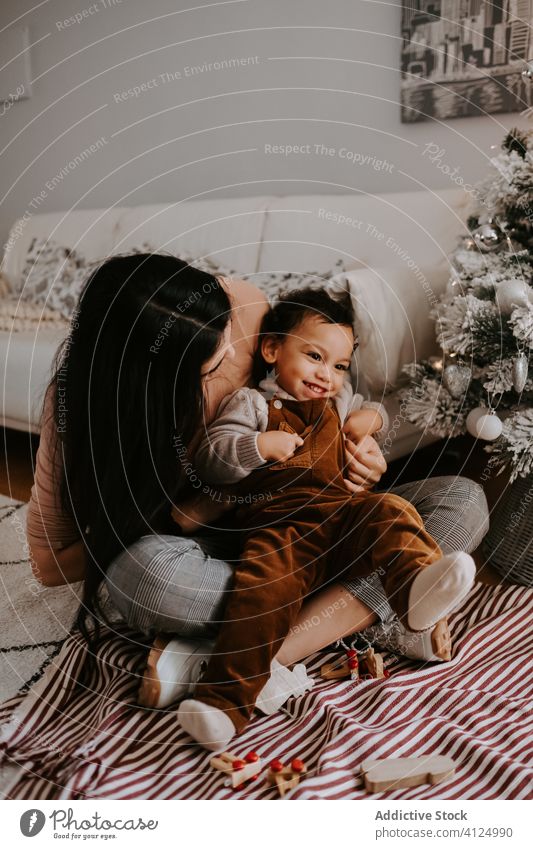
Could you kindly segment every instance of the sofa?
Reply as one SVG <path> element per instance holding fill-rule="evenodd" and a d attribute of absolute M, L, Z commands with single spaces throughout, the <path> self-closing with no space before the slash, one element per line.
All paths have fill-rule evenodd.
<path fill-rule="evenodd" d="M 39 308 L 57 307 L 57 272 L 40 272 L 35 256 L 42 256 L 44 246 L 54 246 L 75 267 L 77 281 L 87 265 L 110 255 L 145 248 L 168 251 L 210 269 L 247 278 L 272 295 L 279 286 L 301 285 L 309 278 L 348 289 L 354 297 L 360 346 L 352 374 L 360 392 L 387 405 L 391 430 L 382 447 L 389 461 L 406 455 L 433 439 L 405 421 L 398 398 L 403 364 L 437 353 L 431 307 L 444 289 L 451 273 L 447 258 L 466 229 L 470 197 L 461 189 L 371 195 L 363 192 L 347 195 L 265 196 L 227 199 L 213 198 L 122 208 L 76 210 L 34 215 L 13 223 L 1 270 L 5 282 L 2 298 Z M 0 361 L 2 365 L 2 424 L 7 427 L 38 432 L 41 403 L 57 347 L 68 331 L 66 323 L 42 321 L 22 330 L 8 322 L 0 332 Z"/>

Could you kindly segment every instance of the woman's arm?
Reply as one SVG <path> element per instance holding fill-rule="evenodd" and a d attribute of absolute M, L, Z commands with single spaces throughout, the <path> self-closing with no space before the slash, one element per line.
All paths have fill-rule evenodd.
<path fill-rule="evenodd" d="M 86 552 L 81 539 L 61 550 L 54 550 L 49 547 L 40 547 L 30 544 L 30 561 L 32 570 L 35 577 L 40 583 L 47 587 L 53 587 L 84 580 L 86 570 Z"/>
<path fill-rule="evenodd" d="M 176 532 L 185 535 L 194 534 L 202 528 L 210 526 L 233 507 L 235 503 L 225 491 L 221 490 L 216 492 L 216 497 L 201 493 L 179 502 L 172 507 L 171 516 L 177 527 Z"/>
<path fill-rule="evenodd" d="M 57 443 L 58 435 L 55 425 L 54 416 L 55 386 L 51 385 L 45 397 L 39 447 L 37 453 L 34 480 L 27 512 L 27 524 L 26 529 L 30 552 L 31 565 L 36 579 L 46 586 L 58 586 L 83 579 L 86 566 L 86 554 L 75 519 L 64 511 L 60 501 L 59 488 L 62 472 L 62 453 Z"/>

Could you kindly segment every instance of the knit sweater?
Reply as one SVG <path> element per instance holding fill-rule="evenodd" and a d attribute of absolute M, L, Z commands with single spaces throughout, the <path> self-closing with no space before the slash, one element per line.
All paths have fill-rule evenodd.
<path fill-rule="evenodd" d="M 273 378 L 269 377 L 261 382 L 258 389 L 245 387 L 237 390 L 226 397 L 219 406 L 214 420 L 209 427 L 195 454 L 194 463 L 198 474 L 207 483 L 218 485 L 228 485 L 238 482 L 266 463 L 258 448 L 258 436 L 267 430 L 269 414 L 269 400 L 274 398 L 296 400 L 281 388 Z M 362 409 L 376 409 L 382 417 L 382 428 L 373 435 L 378 440 L 388 431 L 388 416 L 383 405 L 378 402 L 366 401 L 362 395 L 354 393 L 350 383 L 346 380 L 341 390 L 332 400 L 336 405 L 340 421 L 344 422 L 349 413 Z"/>

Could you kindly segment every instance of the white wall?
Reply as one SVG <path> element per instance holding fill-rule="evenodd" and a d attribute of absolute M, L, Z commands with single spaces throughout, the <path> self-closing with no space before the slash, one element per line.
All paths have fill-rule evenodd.
<path fill-rule="evenodd" d="M 452 182 L 423 152 L 429 143 L 444 149 L 440 162 L 453 168 L 467 180 L 478 180 L 486 171 L 492 145 L 498 145 L 506 129 L 524 120 L 515 114 L 407 124 L 400 123 L 399 94 L 400 0 L 236 0 L 225 2 L 154 0 L 47 0 L 38 4 L 29 0 L 1 0 L 0 28 L 30 26 L 33 97 L 12 106 L 0 119 L 1 182 L 0 239 L 3 244 L 12 221 L 26 212 L 137 203 L 175 200 L 205 192 L 216 195 L 345 192 L 360 189 L 377 192 L 453 186 Z M 186 66 L 256 56 L 249 65 L 187 76 Z M 309 151 L 287 156 L 265 152 L 265 145 L 309 145 Z M 340 155 L 342 149 L 385 162 L 355 165 Z M 99 149 L 72 170 L 67 163 L 101 138 Z M 151 86 L 139 95 L 116 103 L 119 93 L 143 84 Z M 58 22 L 84 10 L 86 17 L 68 27 Z M 334 149 L 333 156 L 315 152 L 315 144 Z"/>

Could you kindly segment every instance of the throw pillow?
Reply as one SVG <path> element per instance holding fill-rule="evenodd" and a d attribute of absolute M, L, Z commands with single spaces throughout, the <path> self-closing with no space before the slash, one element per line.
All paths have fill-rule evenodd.
<path fill-rule="evenodd" d="M 357 358 L 357 366 L 372 393 L 379 394 L 389 391 L 395 387 L 404 364 L 425 358 L 436 352 L 434 323 L 430 316 L 430 310 L 444 291 L 449 277 L 449 266 L 445 262 L 432 268 L 404 267 L 364 268 L 342 273 L 331 279 L 329 285 L 330 291 L 348 291 L 352 297 L 356 315 L 355 330 L 360 342 Z"/>

